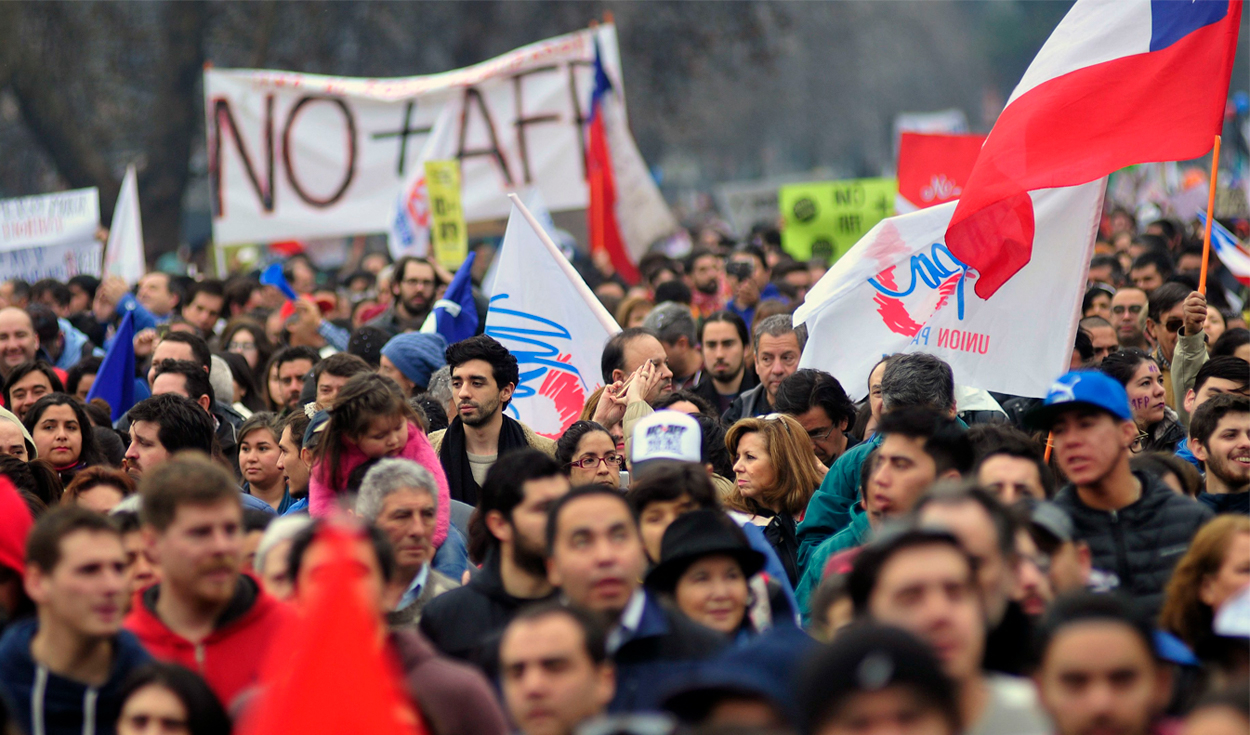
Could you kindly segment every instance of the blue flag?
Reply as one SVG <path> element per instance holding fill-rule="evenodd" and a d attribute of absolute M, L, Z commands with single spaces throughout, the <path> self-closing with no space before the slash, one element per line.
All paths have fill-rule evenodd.
<path fill-rule="evenodd" d="M 477 253 L 471 252 L 456 273 L 443 298 L 437 301 L 433 310 L 434 326 L 433 330 L 423 327 L 422 331 L 435 331 L 444 337 L 449 345 L 476 335 L 479 322 L 478 315 L 472 291 L 471 269 Z"/>
<path fill-rule="evenodd" d="M 136 403 L 135 392 L 135 357 L 133 341 L 135 332 L 132 313 L 127 313 L 124 317 L 103 361 L 87 396 L 88 401 L 97 398 L 103 398 L 111 407 L 111 417 L 114 423 Z"/>
<path fill-rule="evenodd" d="M 297 300 L 298 296 L 286 280 L 281 262 L 276 262 L 265 268 L 262 272 L 259 279 L 263 285 L 269 285 L 277 287 L 289 300 Z"/>

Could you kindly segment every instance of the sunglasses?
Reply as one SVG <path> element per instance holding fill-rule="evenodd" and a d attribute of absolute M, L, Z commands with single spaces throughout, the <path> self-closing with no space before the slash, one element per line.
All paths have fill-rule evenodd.
<path fill-rule="evenodd" d="M 1144 309 L 1143 305 L 1120 305 L 1112 307 L 1112 314 L 1123 315 L 1126 311 L 1134 315 L 1140 315 Z"/>

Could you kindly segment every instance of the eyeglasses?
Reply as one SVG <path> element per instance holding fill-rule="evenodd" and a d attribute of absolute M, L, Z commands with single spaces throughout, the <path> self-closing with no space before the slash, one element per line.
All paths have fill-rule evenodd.
<path fill-rule="evenodd" d="M 254 351 L 258 348 L 254 342 L 238 342 L 232 341 L 227 344 L 227 350 L 231 352 L 247 352 Z"/>
<path fill-rule="evenodd" d="M 1143 451 L 1146 441 L 1150 438 L 1149 434 L 1141 431 L 1129 447 L 1131 453 L 1137 454 Z"/>
<path fill-rule="evenodd" d="M 412 287 L 425 288 L 430 288 L 437 285 L 437 281 L 428 279 L 403 279 L 400 284 Z"/>
<path fill-rule="evenodd" d="M 580 460 L 573 461 L 568 464 L 569 467 L 577 467 L 584 470 L 595 470 L 601 462 L 609 468 L 619 467 L 622 462 L 622 458 L 618 455 L 608 455 L 599 458 L 593 457 L 587 457 Z"/>
<path fill-rule="evenodd" d="M 1137 304 L 1135 305 L 1120 305 L 1112 307 L 1112 313 L 1118 315 L 1123 315 L 1126 311 L 1134 315 L 1140 315 L 1144 309 L 1144 305 Z"/>
<path fill-rule="evenodd" d="M 810 439 L 814 441 L 822 441 L 828 438 L 834 429 L 835 428 L 831 425 L 823 429 L 811 430 L 807 432 Z"/>

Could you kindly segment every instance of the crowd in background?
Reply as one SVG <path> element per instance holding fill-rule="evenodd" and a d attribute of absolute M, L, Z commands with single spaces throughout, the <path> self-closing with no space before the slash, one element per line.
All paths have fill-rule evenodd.
<path fill-rule="evenodd" d="M 452 275 L 431 259 L 361 254 L 333 273 L 297 252 L 282 267 L 296 300 L 248 272 L 219 280 L 151 271 L 133 285 L 111 277 L 0 283 L 0 699 L 17 733 L 230 733 L 265 703 L 261 665 L 280 631 L 298 624 L 347 533 L 357 594 L 373 614 L 413 720 L 436 735 L 697 732 L 1062 735 L 1247 732 L 1250 719 L 1250 349 L 1245 288 L 1212 257 L 1204 293 L 1197 291 L 1203 251 L 1193 222 L 1139 222 L 1116 207 L 1102 221 L 1069 367 L 1044 398 L 1003 395 L 957 384 L 949 364 L 925 351 L 883 356 L 860 387 L 798 364 L 809 339 L 858 350 L 853 323 L 832 334 L 810 334 L 790 316 L 829 264 L 791 259 L 776 230 L 760 226 L 740 241 L 715 223 L 692 229 L 688 255 L 647 254 L 640 284 L 625 283 L 605 258 L 574 255 L 574 265 L 623 329 L 602 346 L 600 385 L 561 436 L 543 436 L 507 410 L 521 379 L 515 355 L 484 332 L 487 297 L 475 286 L 480 333 L 454 344 L 422 328 Z M 135 404 L 122 410 L 90 395 L 124 316 L 134 324 Z M 1070 329 L 1066 315 L 1038 314 L 1038 329 Z"/>

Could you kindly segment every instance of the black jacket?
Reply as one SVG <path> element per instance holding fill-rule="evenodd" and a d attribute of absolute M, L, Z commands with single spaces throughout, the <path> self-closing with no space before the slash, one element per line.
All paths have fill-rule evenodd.
<path fill-rule="evenodd" d="M 1053 501 L 1070 515 L 1075 526 L 1077 539 L 1085 541 L 1091 549 L 1093 567 L 1113 573 L 1118 577 L 1118 589 L 1131 597 L 1153 618 L 1158 612 L 1163 600 L 1163 592 L 1175 565 L 1186 551 L 1194 534 L 1213 515 L 1206 505 L 1177 494 L 1150 474 L 1135 472 L 1134 476 L 1142 483 L 1143 493 L 1138 501 L 1117 511 L 1096 510 L 1084 504 L 1072 484 L 1063 488 Z"/>
<path fill-rule="evenodd" d="M 424 609 L 419 626 L 422 633 L 445 655 L 477 665 L 493 680 L 496 671 L 498 643 L 504 628 L 520 608 L 540 600 L 513 597 L 505 591 L 500 572 L 499 551 L 489 552 L 482 567 L 466 585 L 446 592 L 430 600 Z"/>
<path fill-rule="evenodd" d="M 739 395 L 724 414 L 722 418 L 723 423 L 727 426 L 731 425 L 740 419 L 767 415 L 773 411 L 773 407 L 769 402 L 763 383 Z"/>
<path fill-rule="evenodd" d="M 1223 494 L 1214 494 L 1203 492 L 1198 495 L 1198 500 L 1217 514 L 1227 514 L 1232 513 L 1244 515 L 1250 515 L 1250 492 L 1243 492 Z"/>
<path fill-rule="evenodd" d="M 690 391 L 705 399 L 723 415 L 732 405 L 733 401 L 743 392 L 750 390 L 759 384 L 759 380 L 754 371 L 749 366 L 744 369 L 742 381 L 739 387 L 739 393 L 733 396 L 726 405 L 718 392 L 710 374 L 705 371 L 701 380 Z"/>

